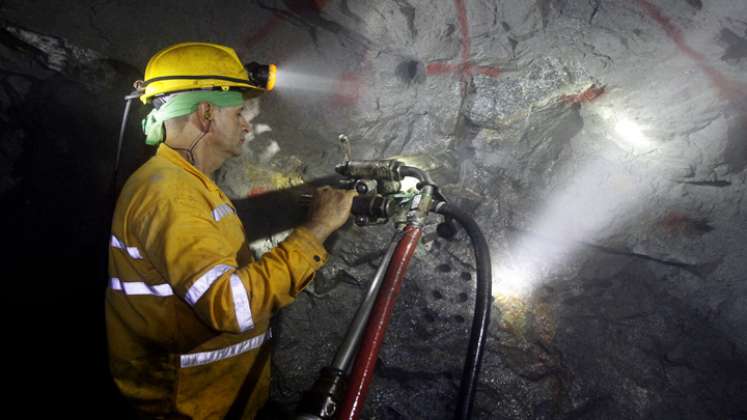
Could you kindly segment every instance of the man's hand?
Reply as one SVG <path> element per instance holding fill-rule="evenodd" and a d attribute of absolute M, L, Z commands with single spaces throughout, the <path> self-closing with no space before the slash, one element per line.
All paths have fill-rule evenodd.
<path fill-rule="evenodd" d="M 324 186 L 316 190 L 312 198 L 309 210 L 309 220 L 302 226 L 306 228 L 322 243 L 326 240 L 328 236 L 345 224 L 350 215 L 353 198 L 358 194 L 353 190 L 346 190 L 334 189 L 328 186 Z"/>

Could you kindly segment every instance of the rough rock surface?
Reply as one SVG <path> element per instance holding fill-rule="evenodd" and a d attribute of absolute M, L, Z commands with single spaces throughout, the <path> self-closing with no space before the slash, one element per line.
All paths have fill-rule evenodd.
<path fill-rule="evenodd" d="M 747 418 L 747 41 L 747 2 L 730 0 L 569 0 L 439 1 L 288 0 L 222 4 L 185 2 L 178 9 L 158 2 L 80 2 L 10 1 L 0 2 L 0 125 L 0 197 L 7 212 L 4 231 L 24 238 L 24 258 L 52 242 L 65 244 L 39 268 L 39 278 L 76 277 L 74 288 L 59 283 L 44 300 L 77 302 L 66 322 L 87 327 L 72 333 L 92 359 L 76 348 L 62 352 L 79 366 L 94 359 L 97 371 L 88 377 L 91 393 L 112 388 L 106 377 L 100 298 L 105 282 L 105 249 L 113 159 L 123 97 L 154 50 L 178 41 L 201 39 L 234 45 L 243 58 L 276 63 L 294 75 L 254 105 L 254 141 L 247 145 L 247 154 L 227 164 L 217 176 L 225 190 L 239 201 L 263 189 L 291 186 L 329 174 L 341 157 L 336 134 L 349 134 L 355 159 L 404 156 L 430 170 L 449 198 L 473 214 L 486 233 L 493 252 L 495 304 L 473 417 L 493 419 Z M 449 418 L 453 411 L 470 324 L 474 289 L 474 261 L 463 233 L 450 242 L 436 236 L 434 216 L 406 279 L 386 339 L 363 415 L 368 419 Z M 392 232 L 391 225 L 372 228 L 348 227 L 327 245 L 333 256 L 308 290 L 276 317 L 273 398 L 281 411 L 291 411 L 320 368 L 330 362 Z M 136 118 L 131 117 L 120 176 L 131 172 L 150 153 L 138 139 Z M 67 399 L 61 410 L 93 411 L 79 400 Z"/>

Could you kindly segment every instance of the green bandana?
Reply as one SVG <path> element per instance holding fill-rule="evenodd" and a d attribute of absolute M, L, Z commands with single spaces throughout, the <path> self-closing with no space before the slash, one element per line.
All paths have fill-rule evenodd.
<path fill-rule="evenodd" d="M 242 94 L 236 91 L 193 91 L 176 94 L 158 109 L 153 109 L 142 121 L 143 130 L 146 135 L 146 143 L 150 145 L 156 145 L 164 140 L 164 127 L 163 122 L 170 119 L 191 114 L 196 111 L 198 104 L 204 102 L 208 102 L 219 107 L 233 107 L 242 106 L 244 102 Z"/>

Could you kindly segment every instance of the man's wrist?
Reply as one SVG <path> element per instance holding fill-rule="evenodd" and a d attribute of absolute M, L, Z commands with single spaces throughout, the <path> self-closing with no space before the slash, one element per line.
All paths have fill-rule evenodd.
<path fill-rule="evenodd" d="M 329 236 L 330 236 L 332 232 L 326 225 L 319 223 L 312 222 L 308 222 L 304 224 L 303 223 L 302 227 L 309 231 L 320 243 L 324 243 Z"/>

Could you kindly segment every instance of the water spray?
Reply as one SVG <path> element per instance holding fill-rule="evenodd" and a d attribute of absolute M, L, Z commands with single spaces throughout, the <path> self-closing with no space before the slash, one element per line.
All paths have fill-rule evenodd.
<path fill-rule="evenodd" d="M 549 273 L 567 264 L 572 257 L 584 244 L 593 243 L 604 238 L 604 233 L 623 221 L 631 219 L 635 213 L 635 207 L 650 194 L 650 187 L 640 181 L 655 178 L 657 173 L 639 166 L 627 168 L 618 162 L 604 157 L 596 157 L 579 166 L 575 174 L 564 187 L 552 193 L 528 230 L 520 232 L 510 257 L 494 268 L 495 281 L 493 290 L 497 297 L 526 298 L 537 288 L 548 281 Z M 648 155 L 657 149 L 657 145 L 646 133 L 648 129 L 624 113 L 617 110 L 602 108 L 598 114 L 608 127 L 607 139 L 610 145 L 632 158 Z"/>

